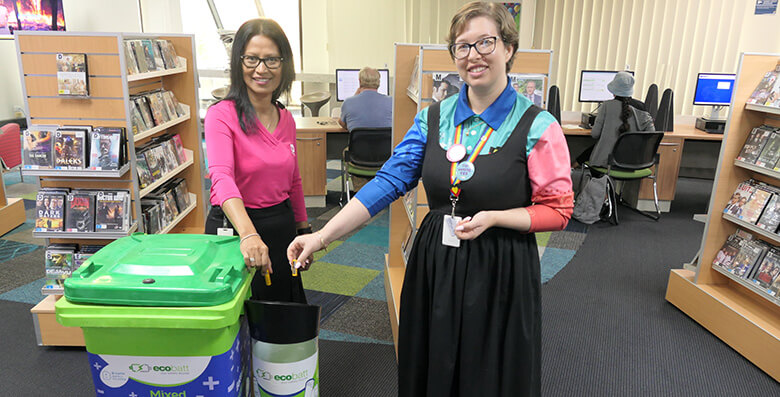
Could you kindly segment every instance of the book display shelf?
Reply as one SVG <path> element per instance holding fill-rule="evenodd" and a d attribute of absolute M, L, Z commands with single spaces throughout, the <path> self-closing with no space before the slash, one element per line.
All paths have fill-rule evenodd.
<path fill-rule="evenodd" d="M 780 239 L 777 235 L 723 212 L 738 185 L 751 178 L 775 186 L 780 186 L 780 174 L 770 169 L 759 167 L 736 160 L 752 129 L 761 125 L 780 127 L 780 111 L 776 108 L 746 104 L 746 102 L 767 72 L 774 69 L 780 60 L 780 54 L 742 53 L 733 96 L 710 201 L 707 221 L 701 245 L 701 254 L 695 271 L 679 269 L 671 270 L 666 293 L 666 299 L 776 380 L 780 380 L 780 301 L 752 282 L 739 277 L 712 263 L 728 237 L 740 229 L 773 246 L 780 246 Z"/>
<path fill-rule="evenodd" d="M 433 103 L 434 81 L 444 75 L 450 75 L 453 79 L 458 73 L 446 45 L 395 44 L 395 75 L 393 92 L 397 93 L 393 98 L 393 146 L 398 145 L 412 125 L 416 114 L 421 110 Z M 385 287 L 393 337 L 397 350 L 400 298 L 407 259 L 418 228 L 429 209 L 424 187 L 421 181 L 417 187 L 390 205 L 389 251 L 386 257 L 385 270 Z M 544 80 L 544 86 L 549 88 L 549 79 L 552 63 L 552 50 L 518 50 L 510 74 L 530 75 Z M 546 101 L 546 88 L 544 95 Z"/>
<path fill-rule="evenodd" d="M 125 164 L 112 171 L 43 169 L 24 169 L 24 175 L 37 177 L 42 188 L 66 187 L 72 189 L 125 190 L 130 192 L 129 228 L 120 232 L 34 232 L 34 236 L 45 239 L 45 243 L 107 244 L 116 239 L 137 232 L 148 232 L 148 226 L 143 222 L 141 199 L 166 181 L 176 178 L 185 179 L 190 204 L 160 231 L 166 233 L 202 233 L 206 214 L 203 175 L 202 131 L 197 119 L 190 117 L 190 109 L 197 109 L 198 102 L 194 36 L 177 34 L 112 33 L 80 33 L 19 31 L 14 35 L 25 102 L 28 126 L 41 125 L 87 125 L 95 127 L 124 127 L 128 151 L 124 154 Z M 178 134 L 187 160 L 163 175 L 151 186 L 140 190 L 136 153 L 136 149 L 165 134 Z M 178 67 L 144 73 L 128 74 L 130 57 L 125 49 L 125 40 L 165 39 L 172 44 L 178 57 Z M 131 96 L 157 89 L 171 91 L 179 103 L 180 115 L 145 131 L 134 131 L 133 114 L 134 103 Z M 84 345 L 80 330 L 66 330 L 54 320 L 54 302 L 61 297 L 62 289 L 53 288 L 41 292 L 49 295 L 32 310 L 39 345 Z M 58 96 L 57 64 L 55 58 L 58 53 L 84 53 L 87 59 L 89 96 L 76 98 Z M 63 328 L 55 332 L 50 329 L 41 329 L 45 326 Z"/>

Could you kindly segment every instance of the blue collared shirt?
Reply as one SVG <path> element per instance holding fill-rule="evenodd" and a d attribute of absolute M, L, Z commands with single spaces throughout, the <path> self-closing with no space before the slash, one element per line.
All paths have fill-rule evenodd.
<path fill-rule="evenodd" d="M 504 90 L 499 96 L 485 111 L 478 115 L 473 112 L 468 103 L 468 86 L 464 85 L 458 96 L 452 96 L 443 100 L 440 105 L 439 144 L 445 151 L 453 144 L 456 127 L 461 124 L 463 133 L 462 142 L 470 154 L 476 146 L 486 125 L 495 130 L 478 155 L 488 155 L 500 149 L 510 136 L 523 114 L 532 104 L 528 99 L 516 93 L 507 77 L 507 84 Z M 355 198 L 365 205 L 372 216 L 415 187 L 421 175 L 427 137 L 427 124 L 428 108 L 419 112 L 415 117 L 414 123 L 403 139 L 396 147 L 391 157 L 373 179 L 357 192 Z M 556 121 L 552 115 L 544 111 L 535 118 L 527 139 L 526 154 L 530 154 L 532 148 L 550 124 Z"/>

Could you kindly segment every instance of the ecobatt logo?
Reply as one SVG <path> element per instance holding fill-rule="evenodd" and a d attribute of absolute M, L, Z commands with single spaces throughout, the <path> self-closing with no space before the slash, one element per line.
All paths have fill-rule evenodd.
<path fill-rule="evenodd" d="M 108 364 L 100 369 L 100 379 L 105 386 L 112 388 L 118 388 L 123 386 L 131 379 L 150 385 L 159 385 L 164 386 L 185 384 L 199 377 L 209 365 L 211 358 L 207 356 L 185 357 L 154 357 L 99 355 Z M 152 391 L 152 397 L 186 397 L 183 393 L 175 394 Z"/>
<path fill-rule="evenodd" d="M 317 360 L 318 354 L 316 353 L 311 356 L 301 361 L 290 363 L 274 363 L 263 360 L 254 355 L 253 362 L 255 370 L 254 375 L 256 384 L 255 397 L 277 396 L 318 397 L 318 383 L 316 378 Z"/>

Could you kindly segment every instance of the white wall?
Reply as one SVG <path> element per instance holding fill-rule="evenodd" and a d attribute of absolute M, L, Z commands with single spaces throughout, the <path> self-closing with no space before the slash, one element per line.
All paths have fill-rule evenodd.
<path fill-rule="evenodd" d="M 697 73 L 702 72 L 736 73 L 740 52 L 748 51 L 780 53 L 780 15 L 753 15 L 756 1 L 709 0 L 537 0 L 534 47 L 554 49 L 553 82 L 561 88 L 563 110 L 590 111 L 596 105 L 579 103 L 577 99 L 580 71 L 586 69 L 623 70 L 627 65 L 636 72 L 635 98 L 643 99 L 649 85 L 655 82 L 661 92 L 668 87 L 674 90 L 675 114 L 702 116 L 710 108 L 692 105 Z"/>
<path fill-rule="evenodd" d="M 153 33 L 181 33 L 180 0 L 140 0 L 141 9 L 139 9 L 139 0 L 63 0 L 63 10 L 67 32 L 141 32 L 142 28 L 140 15 L 142 10 L 144 15 L 143 26 L 143 31 Z M 13 108 L 18 106 L 23 108 L 24 104 L 18 67 L 18 62 L 14 40 L 0 40 L 0 69 L 2 73 L 0 80 L 0 120 L 7 119 L 15 117 Z"/>

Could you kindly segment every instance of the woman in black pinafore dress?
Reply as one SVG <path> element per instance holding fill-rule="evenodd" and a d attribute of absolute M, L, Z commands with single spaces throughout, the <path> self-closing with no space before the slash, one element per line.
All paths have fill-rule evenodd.
<path fill-rule="evenodd" d="M 398 349 L 399 369 L 399 397 L 536 396 L 541 393 L 541 341 L 540 266 L 534 231 L 562 230 L 567 223 L 573 207 L 568 150 L 561 128 L 551 115 L 515 93 L 507 76 L 518 42 L 515 24 L 502 4 L 475 2 L 464 5 L 453 18 L 448 39 L 453 60 L 465 85 L 458 94 L 420 111 L 409 131 L 375 178 L 363 187 L 347 205 L 317 233 L 297 237 L 287 250 L 288 260 L 302 260 L 340 236 L 349 233 L 414 186 L 422 177 L 430 208 L 417 233 L 407 264 L 401 296 Z M 451 185 L 453 165 L 463 170 L 456 189 Z M 457 195 L 454 209 L 450 197 Z"/>

